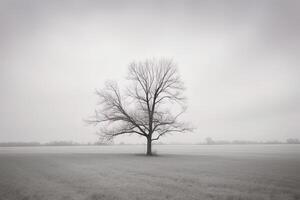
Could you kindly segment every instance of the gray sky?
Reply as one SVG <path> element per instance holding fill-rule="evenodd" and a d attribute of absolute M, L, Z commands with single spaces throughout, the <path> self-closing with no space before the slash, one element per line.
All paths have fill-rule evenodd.
<path fill-rule="evenodd" d="M 111 79 L 120 81 L 126 76 L 128 63 L 134 60 L 163 56 L 173 58 L 177 63 L 184 82 L 187 88 L 186 94 L 189 108 L 184 119 L 191 121 L 197 128 L 193 134 L 176 134 L 165 137 L 162 142 L 198 142 L 209 136 L 215 139 L 284 140 L 289 137 L 300 137 L 300 37 L 300 1 L 148 1 L 71 1 L 49 0 L 9 1 L 1 0 L 0 5 L 0 142 L 9 141 L 34 141 L 71 140 L 79 142 L 96 141 L 95 128 L 86 126 L 82 120 L 92 114 L 96 104 L 95 88 L 102 88 L 106 80 Z M 143 140 L 136 138 L 120 137 L 116 141 L 134 142 Z"/>

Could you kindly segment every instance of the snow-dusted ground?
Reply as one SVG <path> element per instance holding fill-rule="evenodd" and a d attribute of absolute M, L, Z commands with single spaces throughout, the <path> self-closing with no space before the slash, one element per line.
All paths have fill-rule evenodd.
<path fill-rule="evenodd" d="M 142 155 L 146 147 L 142 145 L 124 145 L 122 146 L 87 146 L 65 147 L 16 147 L 0 148 L 0 199 L 18 199 L 22 200 L 29 199 L 38 200 L 81 199 L 85 200 L 108 199 L 126 199 L 130 200 L 137 199 L 225 199 L 276 199 L 281 200 L 300 199 L 300 145 L 170 145 L 163 145 L 153 146 L 159 156 L 147 157 Z"/>

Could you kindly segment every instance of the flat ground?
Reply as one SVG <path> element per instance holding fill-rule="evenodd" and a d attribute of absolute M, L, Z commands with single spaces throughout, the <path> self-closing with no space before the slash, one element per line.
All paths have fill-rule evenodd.
<path fill-rule="evenodd" d="M 142 153 L 145 147 L 141 146 L 76 147 L 38 147 L 0 148 L 0 200 L 11 200 L 15 199 L 22 200 L 48 200 L 73 199 L 77 200 L 118 199 L 126 199 L 131 200 L 140 199 L 144 200 L 151 199 L 180 199 L 184 200 L 193 199 L 197 200 L 202 199 L 224 199 L 228 200 L 235 199 L 276 199 L 281 200 L 300 199 L 300 145 L 229 145 L 207 146 L 201 145 L 185 146 L 180 145 L 176 146 L 154 146 L 159 156 L 149 157 L 134 153 Z"/>

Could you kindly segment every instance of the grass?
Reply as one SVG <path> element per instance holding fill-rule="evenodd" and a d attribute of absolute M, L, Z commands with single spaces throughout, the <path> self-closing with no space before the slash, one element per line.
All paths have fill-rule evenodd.
<path fill-rule="evenodd" d="M 149 157 L 134 154 L 98 153 L 47 153 L 0 153 L 0 200 L 28 199 L 36 200 L 65 199 L 84 200 L 141 199 L 145 200 L 164 199 L 213 199 L 217 200 L 260 199 L 296 200 L 300 198 L 300 162 L 298 157 L 278 157 L 266 156 L 260 157 L 240 154 L 237 156 L 233 154 L 225 155 L 216 153 L 212 155 L 186 155 L 164 154 Z"/>

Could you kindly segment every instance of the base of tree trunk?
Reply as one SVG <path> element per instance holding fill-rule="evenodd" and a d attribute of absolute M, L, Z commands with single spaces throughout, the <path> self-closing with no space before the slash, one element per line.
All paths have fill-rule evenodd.
<path fill-rule="evenodd" d="M 152 140 L 148 138 L 147 139 L 147 151 L 146 155 L 149 156 L 153 155 L 152 154 Z"/>

